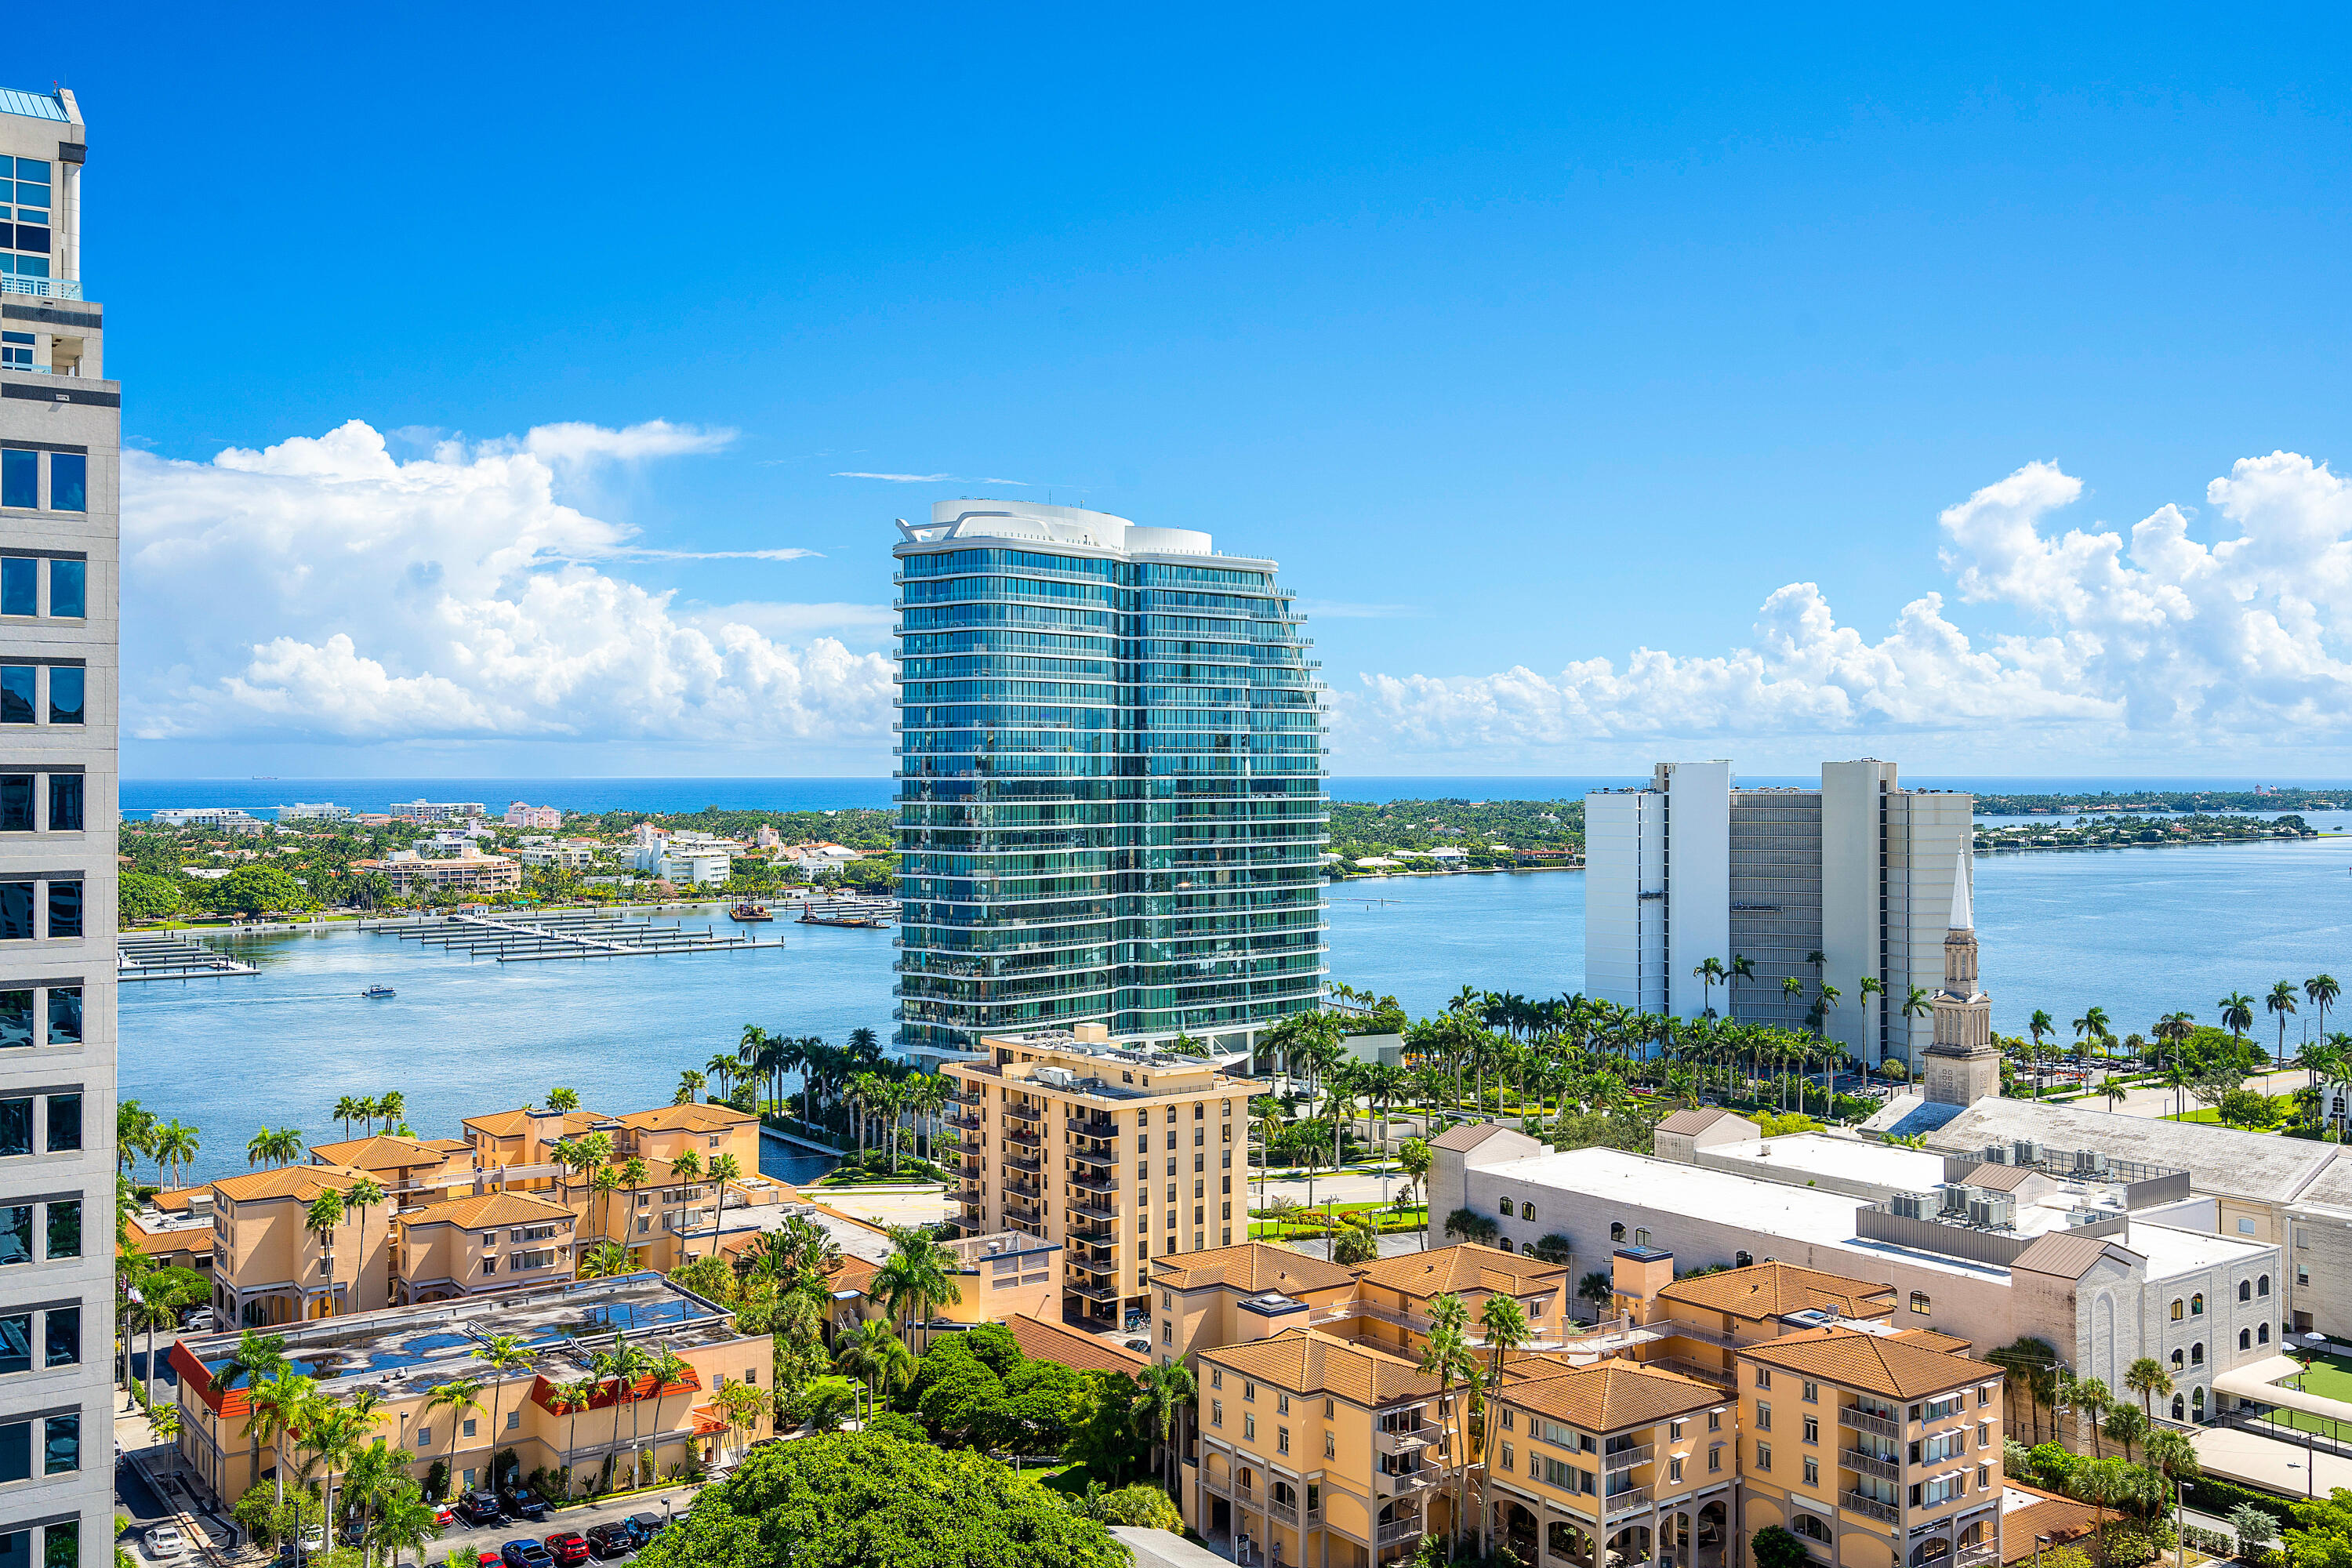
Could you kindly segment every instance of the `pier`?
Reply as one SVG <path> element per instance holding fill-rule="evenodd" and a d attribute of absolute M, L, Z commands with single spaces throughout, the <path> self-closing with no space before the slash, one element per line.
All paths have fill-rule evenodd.
<path fill-rule="evenodd" d="M 124 982 L 165 979 L 183 979 L 247 975 L 258 973 L 257 966 L 238 961 L 183 932 L 123 933 L 117 941 L 118 980 Z"/>
<path fill-rule="evenodd" d="M 785 943 L 710 927 L 698 933 L 682 925 L 585 911 L 496 917 L 469 913 L 410 917 L 362 923 L 365 930 L 432 947 L 508 963 L 781 949 Z"/>

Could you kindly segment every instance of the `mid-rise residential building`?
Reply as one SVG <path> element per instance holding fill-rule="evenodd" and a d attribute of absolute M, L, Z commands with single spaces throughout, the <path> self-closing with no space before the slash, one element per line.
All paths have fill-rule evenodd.
<path fill-rule="evenodd" d="M 519 800 L 510 804 L 503 816 L 503 825 L 509 828 L 552 830 L 562 826 L 563 815 L 561 809 L 553 806 L 533 806 Z"/>
<path fill-rule="evenodd" d="M 1820 790 L 1736 787 L 1728 761 L 1658 763 L 1646 788 L 1595 792 L 1587 797 L 1586 991 L 1594 997 L 1643 1012 L 1723 1016 L 1795 1028 L 1812 1026 L 1870 1064 L 1890 1056 L 1916 1068 L 1934 1037 L 1930 1019 L 1904 1010 L 1915 989 L 1925 999 L 1939 987 L 1956 865 L 1965 877 L 1972 837 L 1972 795 L 1902 788 L 1895 763 L 1867 760 L 1823 764 Z M 1823 1008 L 1824 983 L 1843 994 Z M 1720 973 L 1699 973 L 1709 959 Z"/>
<path fill-rule="evenodd" d="M 243 807 L 159 808 L 150 815 L 149 821 L 157 826 L 195 828 L 242 835 L 258 835 L 268 826 Z"/>
<path fill-rule="evenodd" d="M 52 1568 L 108 1563 L 112 1549 L 110 1378 L 115 1301 L 108 1224 L 115 1188 L 120 383 L 104 378 L 103 306 L 87 296 L 81 244 L 85 125 L 72 92 L 0 90 L 0 1555 Z"/>
<path fill-rule="evenodd" d="M 737 1332 L 732 1313 L 656 1274 L 566 1281 L 500 1294 L 290 1325 L 279 1331 L 289 1362 L 318 1381 L 320 1394 L 346 1406 L 362 1388 L 376 1395 L 364 1439 L 381 1439 L 422 1483 L 436 1463 L 446 1465 L 453 1489 L 490 1485 L 493 1454 L 513 1453 L 496 1482 L 508 1487 L 538 1471 L 569 1471 L 574 1491 L 616 1465 L 625 1481 L 634 1458 L 665 1475 L 684 1461 L 706 1464 L 734 1456 L 772 1430 L 772 1398 L 730 1398 L 736 1384 L 772 1395 L 772 1340 Z M 180 1471 L 208 1491 L 224 1511 L 281 1462 L 275 1442 L 251 1426 L 252 1384 L 242 1372 L 214 1386 L 239 1343 L 236 1331 L 177 1341 L 170 1354 L 178 1383 Z M 631 1334 L 663 1360 L 632 1380 L 599 1375 L 596 1361 L 622 1330 L 657 1322 L 658 1338 Z M 503 1364 L 487 1358 L 487 1341 L 499 1333 L 517 1336 L 528 1359 Z M 448 1384 L 478 1380 L 473 1405 L 452 1405 L 436 1393 Z"/>
<path fill-rule="evenodd" d="M 278 809 L 278 821 L 281 824 L 299 822 L 340 823 L 351 820 L 354 815 L 351 809 L 332 803 L 296 803 Z"/>
<path fill-rule="evenodd" d="M 421 797 L 415 801 L 394 804 L 387 809 L 391 820 L 421 824 L 486 817 L 489 815 L 486 804 L 478 802 L 430 802 Z"/>
<path fill-rule="evenodd" d="M 1066 1305 L 1091 1321 L 1115 1325 L 1148 1300 L 1152 1259 L 1229 1246 L 1247 1234 L 1248 1100 L 1265 1082 L 1231 1075 L 1202 1058 L 1114 1046 L 1101 1025 L 1079 1025 L 1076 1030 L 982 1037 L 986 1060 L 949 1062 L 942 1070 L 958 1086 L 950 1122 L 961 1132 L 958 1229 L 964 1236 L 1013 1229 L 1063 1247 Z"/>
<path fill-rule="evenodd" d="M 922 1055 L 972 1051 L 982 1036 L 1096 1022 L 1119 1042 L 1169 1046 L 1186 1037 L 1239 1047 L 1282 1016 L 1313 1008 L 1326 976 L 1320 858 L 1327 836 L 1318 685 L 1300 617 L 1269 560 L 1216 554 L 1206 532 L 1142 526 L 1101 512 L 1020 502 L 969 500 L 938 503 L 928 524 L 900 522 L 899 893 L 903 905 L 899 1044 Z"/>
<path fill-rule="evenodd" d="M 2003 1491 L 2002 1370 L 1958 1352 L 1942 1336 L 1870 1325 L 1838 1324 L 1804 1330 L 1739 1350 L 1737 1358 L 1746 1531 L 1785 1527 L 1832 1568 L 1976 1568 L 1999 1561 Z"/>
<path fill-rule="evenodd" d="M 389 881 L 394 897 L 408 898 L 423 891 L 448 889 L 487 895 L 514 892 L 520 888 L 520 868 L 514 858 L 480 853 L 468 847 L 456 854 L 425 858 L 414 850 L 397 851 L 384 858 L 352 861 L 353 870 L 381 874 Z"/>

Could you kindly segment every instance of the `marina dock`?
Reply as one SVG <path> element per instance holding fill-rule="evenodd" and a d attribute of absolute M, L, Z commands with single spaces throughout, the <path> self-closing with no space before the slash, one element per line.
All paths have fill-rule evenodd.
<path fill-rule="evenodd" d="M 257 966 L 239 962 L 185 933 L 176 932 L 125 932 L 117 939 L 118 980 L 124 982 L 165 979 L 183 979 L 247 975 L 258 973 Z"/>
<path fill-rule="evenodd" d="M 362 923 L 367 931 L 477 957 L 505 963 L 781 949 L 785 944 L 710 926 L 698 932 L 681 925 L 595 912 L 552 912 L 497 917 L 469 913 L 410 917 Z"/>
<path fill-rule="evenodd" d="M 777 907 L 794 911 L 797 923 L 878 929 L 885 928 L 900 918 L 900 903 L 896 898 L 875 896 L 836 895 L 819 898 L 805 898 Z"/>

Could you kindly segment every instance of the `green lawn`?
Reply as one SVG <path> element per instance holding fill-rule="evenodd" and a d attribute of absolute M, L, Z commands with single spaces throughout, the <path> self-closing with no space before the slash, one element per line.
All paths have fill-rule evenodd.
<path fill-rule="evenodd" d="M 2312 1363 L 2300 1379 L 2288 1379 L 2280 1386 L 2294 1387 L 2299 1384 L 2305 1392 L 2352 1405 L 2352 1359 L 2325 1353 Z M 2284 1409 L 2272 1411 L 2264 1419 L 2274 1425 L 2344 1440 L 2352 1430 L 2352 1422 Z"/>

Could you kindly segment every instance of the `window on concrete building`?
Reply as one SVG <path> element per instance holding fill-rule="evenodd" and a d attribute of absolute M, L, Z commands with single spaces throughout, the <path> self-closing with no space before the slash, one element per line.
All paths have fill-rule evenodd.
<path fill-rule="evenodd" d="M 49 614 L 52 617 L 82 618 L 86 617 L 86 587 L 87 565 L 85 562 L 75 560 L 52 560 L 50 563 L 50 602 Z"/>

